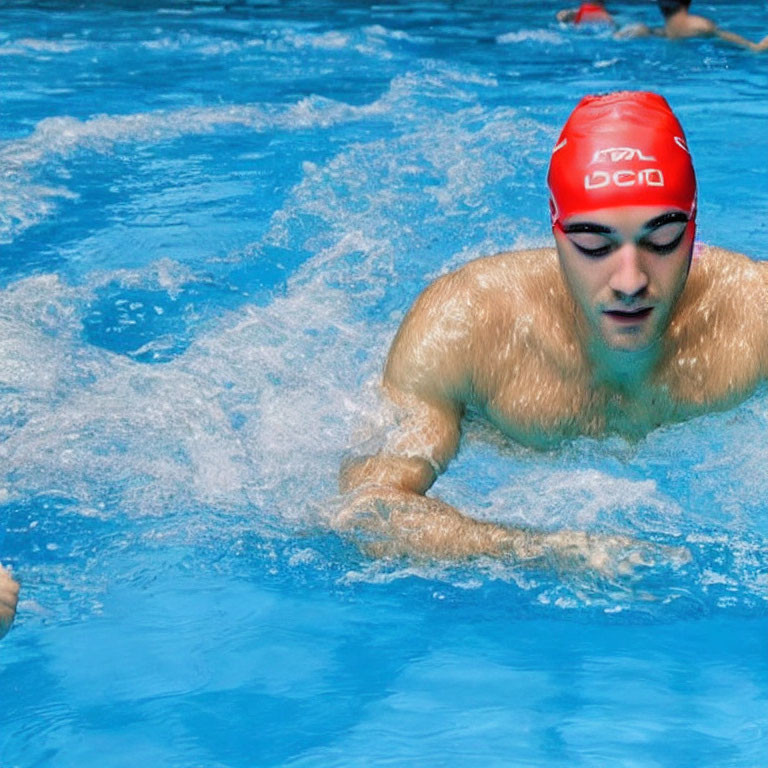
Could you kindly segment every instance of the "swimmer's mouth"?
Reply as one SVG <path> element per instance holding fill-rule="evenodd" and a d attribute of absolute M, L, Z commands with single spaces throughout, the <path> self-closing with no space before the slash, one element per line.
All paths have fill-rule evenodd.
<path fill-rule="evenodd" d="M 622 323 L 638 323 L 643 321 L 653 312 L 653 307 L 645 307 L 631 310 L 604 310 L 604 314 L 616 321 Z"/>

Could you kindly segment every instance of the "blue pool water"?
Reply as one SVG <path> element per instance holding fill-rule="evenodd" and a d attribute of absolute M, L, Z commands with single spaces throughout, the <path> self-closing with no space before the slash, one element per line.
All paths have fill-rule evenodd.
<path fill-rule="evenodd" d="M 0 644 L 0 767 L 197 768 L 420 766 L 755 768 L 766 766 L 768 693 L 768 393 L 761 391 L 737 409 L 658 430 L 640 442 L 580 439 L 556 452 L 540 453 L 509 445 L 481 425 L 469 425 L 459 457 L 434 492 L 477 517 L 540 527 L 616 532 L 691 549 L 690 565 L 659 565 L 622 581 L 526 570 L 490 560 L 460 565 L 370 561 L 326 529 L 335 504 L 337 466 L 351 446 L 374 445 L 380 431 L 376 384 L 387 348 L 406 307 L 432 278 L 474 256 L 550 242 L 544 174 L 558 128 L 582 94 L 620 88 L 659 90 L 685 124 L 700 180 L 700 238 L 762 259 L 768 256 L 766 59 L 710 41 L 613 40 L 603 32 L 566 30 L 552 21 L 556 7 L 533 2 L 298 2 L 9 2 L 0 11 L 0 556 L 24 584 L 16 626 Z M 697 5 L 697 9 L 755 40 L 768 33 L 766 7 L 742 0 Z M 655 7 L 618 5 L 623 19 L 658 23 Z"/>

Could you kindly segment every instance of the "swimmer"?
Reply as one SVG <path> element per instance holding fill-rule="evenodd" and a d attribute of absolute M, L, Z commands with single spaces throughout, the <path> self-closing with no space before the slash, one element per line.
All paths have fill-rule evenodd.
<path fill-rule="evenodd" d="M 564 531 L 549 533 L 512 528 L 471 518 L 445 502 L 425 494 L 457 453 L 464 414 L 471 407 L 513 441 L 535 448 L 549 448 L 580 435 L 599 437 L 614 434 L 637 440 L 664 423 L 680 422 L 714 410 L 728 409 L 748 397 L 768 374 L 768 265 L 718 247 L 694 245 L 697 202 L 694 169 L 683 129 L 664 98 L 652 92 L 621 92 L 584 98 L 569 117 L 553 150 L 548 175 L 554 248 L 508 252 L 475 260 L 429 284 L 407 313 L 392 344 L 384 370 L 383 390 L 401 413 L 396 434 L 379 454 L 346 461 L 339 476 L 345 503 L 334 524 L 374 554 L 447 558 L 486 555 L 623 572 L 658 559 L 688 559 L 687 550 L 659 550 L 622 537 Z"/>
<path fill-rule="evenodd" d="M 0 567 L 0 639 L 4 636 L 10 628 L 16 612 L 19 590 L 19 585 L 1 565 Z"/>
<path fill-rule="evenodd" d="M 593 0 L 590 2 L 584 2 L 578 8 L 570 9 L 564 9 L 557 12 L 556 18 L 559 22 L 566 23 L 572 23 L 577 25 L 588 23 L 609 24 L 615 27 L 615 22 L 613 16 L 606 10 L 604 0 Z"/>
<path fill-rule="evenodd" d="M 768 36 L 756 43 L 740 35 L 721 28 L 712 20 L 706 17 L 690 14 L 689 9 L 691 0 L 657 0 L 658 6 L 665 20 L 664 27 L 660 28 L 650 28 L 645 25 L 635 25 L 621 36 L 647 36 L 652 35 L 674 39 L 679 39 L 695 37 L 715 37 L 755 52 L 760 52 L 768 50 Z"/>

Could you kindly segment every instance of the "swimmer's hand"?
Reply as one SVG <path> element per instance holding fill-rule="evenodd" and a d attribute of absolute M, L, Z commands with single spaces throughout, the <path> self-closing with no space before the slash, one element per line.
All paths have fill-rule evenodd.
<path fill-rule="evenodd" d="M 588 570 L 608 578 L 631 576 L 642 569 L 665 565 L 679 566 L 691 561 L 690 551 L 684 547 L 673 547 L 639 540 L 628 536 L 565 530 L 552 532 L 523 531 L 525 544 L 517 556 L 533 565 L 542 565 L 560 572 L 568 572 Z"/>
<path fill-rule="evenodd" d="M 9 630 L 15 616 L 18 599 L 19 589 L 19 585 L 10 575 L 7 571 L 0 566 L 0 638 L 2 638 Z"/>
<path fill-rule="evenodd" d="M 332 524 L 336 530 L 353 536 L 363 551 L 374 557 L 391 557 L 406 556 L 431 559 L 459 559 L 476 556 L 510 557 L 519 562 L 533 567 L 546 567 L 558 571 L 593 571 L 608 577 L 628 575 L 640 568 L 651 567 L 663 562 L 681 564 L 690 561 L 690 553 L 683 548 L 666 547 L 642 542 L 625 536 L 591 534 L 575 531 L 543 532 L 507 527 L 466 517 L 453 507 L 439 500 L 400 490 L 383 488 L 367 488 L 356 492 Z"/>

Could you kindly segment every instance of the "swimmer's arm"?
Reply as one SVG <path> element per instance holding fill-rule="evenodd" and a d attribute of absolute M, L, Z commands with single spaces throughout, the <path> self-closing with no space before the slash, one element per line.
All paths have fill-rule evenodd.
<path fill-rule="evenodd" d="M 722 40 L 739 46 L 755 52 L 760 52 L 768 49 L 768 36 L 758 43 L 756 43 L 736 33 L 714 26 L 711 34 L 716 37 Z"/>
<path fill-rule="evenodd" d="M 728 43 L 756 52 L 763 50 L 768 47 L 768 43 L 765 38 L 760 43 L 756 43 L 736 33 L 721 28 L 711 19 L 704 17 L 691 15 L 688 19 L 689 25 L 688 30 L 691 35 L 711 37 L 715 37 Z"/>
<path fill-rule="evenodd" d="M 759 348 L 761 355 L 761 377 L 763 381 L 768 380 L 768 261 L 758 261 L 756 263 L 759 270 L 762 284 L 761 289 L 761 295 L 759 295 L 757 305 L 762 309 L 757 314 L 759 324 L 761 324 L 759 330 Z"/>
<path fill-rule="evenodd" d="M 0 639 L 4 636 L 10 628 L 16 612 L 19 590 L 19 585 L 1 565 L 0 567 Z"/>
<path fill-rule="evenodd" d="M 400 425 L 401 434 L 383 453 L 345 464 L 340 473 L 340 490 L 347 495 L 347 502 L 335 521 L 336 530 L 352 535 L 367 553 L 374 556 L 410 556 L 443 559 L 456 559 L 480 555 L 497 556 L 517 551 L 527 539 L 525 534 L 498 525 L 469 518 L 442 500 L 424 495 L 456 452 L 459 442 L 461 409 L 454 401 L 427 401 L 401 390 L 385 379 L 385 389 L 390 398 L 403 409 L 405 416 Z"/>
<path fill-rule="evenodd" d="M 397 430 L 384 450 L 375 456 L 355 460 L 342 467 L 340 482 L 341 492 L 349 492 L 365 486 L 372 486 L 424 494 L 454 456 L 458 448 L 463 404 L 460 393 L 462 379 L 468 363 L 466 357 L 467 336 L 471 335 L 470 307 L 459 274 L 446 275 L 428 287 L 412 306 L 398 331 L 389 353 L 383 377 L 383 392 L 399 411 Z"/>
<path fill-rule="evenodd" d="M 377 455 L 352 460 L 343 464 L 340 476 L 340 489 L 343 494 L 364 487 L 396 489 L 422 495 L 428 490 L 456 453 L 459 444 L 461 409 L 459 405 L 450 401 L 426 401 L 412 394 L 406 394 L 385 380 L 384 389 L 389 398 L 400 410 L 401 415 L 396 435 L 385 449 Z"/>
<path fill-rule="evenodd" d="M 441 500 L 424 495 L 454 456 L 458 449 L 476 310 L 462 275 L 454 273 L 434 282 L 419 298 L 407 315 L 392 345 L 384 374 L 384 392 L 400 411 L 397 433 L 386 448 L 377 455 L 354 460 L 345 464 L 340 472 L 340 489 L 346 496 L 346 503 L 334 523 L 338 530 L 355 534 L 364 549 L 374 555 L 401 554 L 440 558 L 452 558 L 483 554 L 500 554 L 511 549 L 515 540 L 513 533 L 497 525 L 471 519 Z"/>
<path fill-rule="evenodd" d="M 623 39 L 639 37 L 658 36 L 664 36 L 664 30 L 651 28 L 643 23 L 632 23 L 624 26 L 617 30 L 614 34 L 614 39 Z"/>

